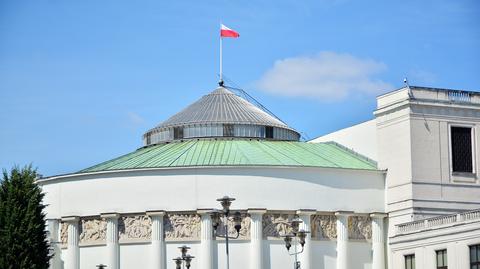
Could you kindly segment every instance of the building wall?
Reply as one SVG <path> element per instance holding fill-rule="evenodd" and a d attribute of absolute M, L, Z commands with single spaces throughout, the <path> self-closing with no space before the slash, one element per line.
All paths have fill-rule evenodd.
<path fill-rule="evenodd" d="M 321 211 L 335 211 L 342 210 L 368 213 L 370 212 L 384 212 L 384 184 L 383 173 L 379 171 L 367 171 L 340 169 L 306 168 L 186 168 L 182 169 L 163 169 L 146 171 L 96 174 L 62 177 L 40 182 L 45 193 L 45 203 L 49 205 L 46 209 L 47 218 L 59 218 L 72 215 L 78 216 L 95 215 L 107 212 L 144 212 L 150 210 L 182 211 L 218 207 L 216 198 L 228 195 L 237 198 L 233 207 L 242 209 L 253 208 L 267 208 L 271 210 L 280 210 L 315 209 Z"/>
<path fill-rule="evenodd" d="M 479 163 L 480 148 L 477 142 L 480 138 L 478 130 L 480 121 L 480 107 L 477 94 L 471 93 L 471 99 L 463 99 L 459 102 L 449 98 L 450 91 L 458 95 L 458 91 L 417 88 L 403 89 L 378 97 L 376 110 L 378 150 L 378 168 L 387 170 L 386 180 L 387 192 L 387 209 L 390 219 L 390 228 L 399 223 L 434 216 L 443 215 L 455 212 L 480 208 L 480 183 L 477 176 L 479 172 L 477 164 L 475 172 L 468 177 L 454 176 L 451 171 L 450 128 L 452 124 L 468 125 L 474 129 L 474 153 L 475 163 Z"/>
<path fill-rule="evenodd" d="M 371 159 L 376 161 L 378 160 L 377 153 L 377 135 L 376 120 L 370 120 L 365 122 L 346 128 L 321 136 L 310 141 L 310 142 L 314 143 L 334 141 L 346 147 Z"/>
<path fill-rule="evenodd" d="M 405 255 L 415 254 L 416 268 L 432 269 L 437 268 L 436 251 L 446 249 L 447 251 L 448 268 L 463 269 L 470 269 L 470 259 L 469 246 L 480 244 L 480 211 L 476 218 L 468 221 L 459 221 L 449 224 L 441 224 L 424 229 L 420 229 L 409 233 L 398 234 L 390 238 L 390 247 L 392 254 L 392 258 L 389 265 L 389 269 L 405 269 Z"/>

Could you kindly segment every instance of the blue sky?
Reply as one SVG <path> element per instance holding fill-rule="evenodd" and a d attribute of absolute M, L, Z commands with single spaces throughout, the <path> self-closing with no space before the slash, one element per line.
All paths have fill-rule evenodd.
<path fill-rule="evenodd" d="M 240 38 L 224 40 L 224 72 L 234 86 L 240 86 L 285 121 L 311 138 L 372 118 L 376 95 L 402 86 L 403 77 L 408 76 L 411 85 L 476 90 L 480 90 L 480 1 L 358 1 L 336 0 L 298 1 L 136 1 L 103 0 L 63 1 L 58 0 L 28 1 L 2 0 L 0 6 L 0 168 L 9 168 L 13 165 L 33 163 L 43 175 L 69 173 L 134 150 L 141 145 L 141 134 L 215 88 L 218 77 L 219 21 L 241 33 Z"/>

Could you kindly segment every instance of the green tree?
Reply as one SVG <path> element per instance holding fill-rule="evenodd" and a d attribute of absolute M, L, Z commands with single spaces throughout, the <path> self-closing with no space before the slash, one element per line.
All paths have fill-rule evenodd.
<path fill-rule="evenodd" d="M 10 174 L 5 170 L 3 170 L 3 179 L 0 185 L 0 268 L 5 269 L 48 269 L 50 257 L 49 251 L 50 247 L 47 238 L 44 209 L 45 205 L 42 204 L 43 194 L 40 188 L 35 182 L 38 175 L 36 170 L 31 165 L 23 168 L 15 167 L 11 169 Z"/>

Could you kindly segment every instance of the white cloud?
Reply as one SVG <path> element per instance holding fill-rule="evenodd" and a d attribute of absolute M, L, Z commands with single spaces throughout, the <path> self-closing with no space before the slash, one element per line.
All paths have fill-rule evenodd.
<path fill-rule="evenodd" d="M 134 112 L 129 111 L 128 113 L 127 111 L 127 118 L 129 123 L 133 125 L 141 125 L 145 123 L 145 121 L 141 116 Z"/>
<path fill-rule="evenodd" d="M 391 85 L 379 79 L 375 78 L 376 75 L 386 70 L 387 66 L 383 63 L 368 59 L 364 59 L 358 58 L 349 54 L 341 54 L 333 52 L 325 51 L 310 57 L 298 57 L 288 58 L 276 61 L 271 69 L 267 71 L 257 83 L 257 87 L 262 90 L 275 94 L 286 96 L 313 97 L 322 100 L 329 101 L 342 99 L 352 94 L 358 93 L 363 94 L 376 94 L 393 88 Z"/>

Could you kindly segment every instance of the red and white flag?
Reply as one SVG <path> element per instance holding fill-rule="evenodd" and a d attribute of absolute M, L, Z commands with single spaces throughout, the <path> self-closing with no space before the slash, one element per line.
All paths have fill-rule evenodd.
<path fill-rule="evenodd" d="M 220 35 L 221 37 L 225 37 L 238 38 L 240 36 L 239 33 L 229 28 L 222 24 L 221 25 Z"/>

